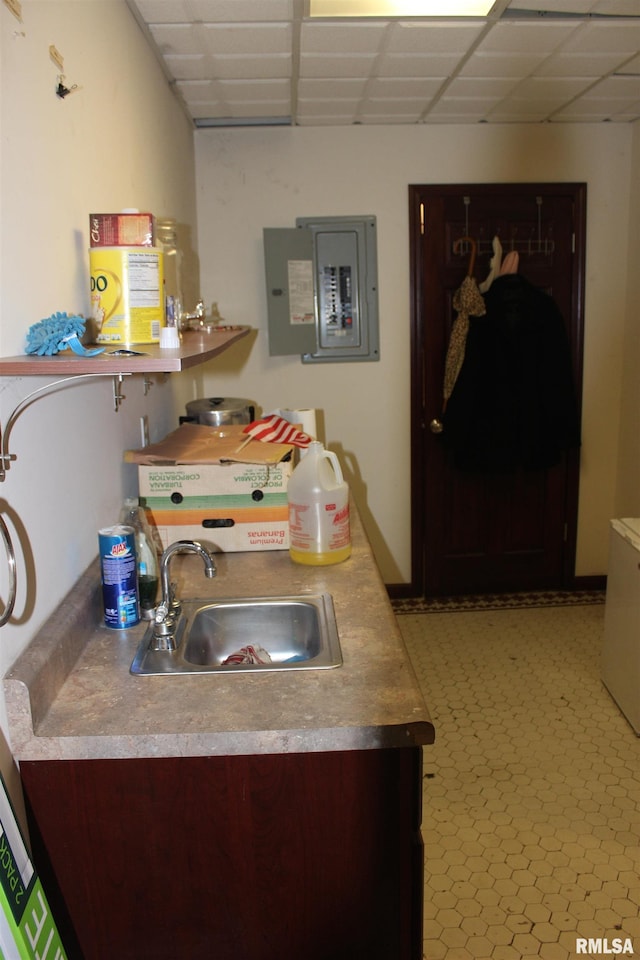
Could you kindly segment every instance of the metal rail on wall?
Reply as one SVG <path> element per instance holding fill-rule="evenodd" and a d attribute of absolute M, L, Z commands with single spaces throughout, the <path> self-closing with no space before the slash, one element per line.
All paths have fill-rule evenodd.
<path fill-rule="evenodd" d="M 0 515 L 0 536 L 4 544 L 7 557 L 9 576 L 9 595 L 4 609 L 0 615 L 0 628 L 8 621 L 12 614 L 15 603 L 17 590 L 16 563 L 15 553 L 9 531 L 1 514 Z"/>
<path fill-rule="evenodd" d="M 115 377 L 112 371 L 108 373 L 94 373 L 74 375 L 49 383 L 31 392 L 17 405 L 9 416 L 0 440 L 0 482 L 5 481 L 7 471 L 11 462 L 15 460 L 17 456 L 9 454 L 7 447 L 11 429 L 19 416 L 32 402 L 53 392 L 60 388 L 76 383 L 77 381 L 98 378 L 111 377 L 114 382 L 113 400 L 116 413 L 121 403 L 125 399 L 120 389 L 122 381 L 125 376 L 132 376 L 132 373 L 119 374 Z"/>
<path fill-rule="evenodd" d="M 16 455 L 11 455 L 8 450 L 9 435 L 15 422 L 22 412 L 33 402 L 61 388 L 81 380 L 93 379 L 107 376 L 112 377 L 114 385 L 113 394 L 116 413 L 124 397 L 120 388 L 124 376 L 132 376 L 130 373 L 114 375 L 110 373 L 95 373 L 75 375 L 61 379 L 45 385 L 31 392 L 16 406 L 9 416 L 0 437 L 0 482 L 5 480 L 10 463 L 16 459 Z M 15 604 L 17 592 L 16 559 L 14 547 L 8 528 L 0 512 L 0 535 L 6 551 L 9 578 L 8 583 L 8 597 L 0 617 L 0 627 L 4 626 L 11 617 Z"/>

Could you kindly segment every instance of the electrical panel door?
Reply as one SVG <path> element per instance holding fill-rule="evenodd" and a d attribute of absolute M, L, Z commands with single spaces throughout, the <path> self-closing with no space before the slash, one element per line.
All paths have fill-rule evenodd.
<path fill-rule="evenodd" d="M 264 242 L 269 328 L 269 351 L 272 356 L 302 354 L 315 349 L 316 337 L 313 272 L 313 238 L 309 232 L 305 235 L 292 228 L 267 228 L 263 230 Z"/>
<path fill-rule="evenodd" d="M 349 218 L 298 218 L 296 230 L 264 229 L 268 300 L 270 351 L 272 355 L 299 353 L 304 363 L 369 360 L 379 360 L 377 293 L 376 217 Z"/>

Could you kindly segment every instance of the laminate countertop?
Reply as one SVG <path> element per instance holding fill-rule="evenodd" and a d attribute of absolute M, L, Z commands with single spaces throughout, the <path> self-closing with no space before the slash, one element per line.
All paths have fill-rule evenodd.
<path fill-rule="evenodd" d="M 334 669 L 277 672 L 134 677 L 128 670 L 147 623 L 121 631 L 103 626 L 99 560 L 95 560 L 4 677 L 11 747 L 18 761 L 292 753 L 355 750 L 422 745 L 433 742 L 434 729 L 396 623 L 395 617 L 356 511 L 352 510 L 352 557 L 339 564 L 321 567 L 294 564 L 286 550 L 216 554 L 217 577 L 205 580 L 202 558 L 191 554 L 178 555 L 171 561 L 171 579 L 178 582 L 178 597 L 212 599 L 329 593 L 333 599 L 344 664 Z"/>

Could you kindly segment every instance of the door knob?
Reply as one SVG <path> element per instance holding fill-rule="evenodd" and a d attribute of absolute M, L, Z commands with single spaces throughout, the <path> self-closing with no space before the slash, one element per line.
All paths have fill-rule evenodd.
<path fill-rule="evenodd" d="M 433 418 L 429 424 L 429 428 L 433 434 L 441 434 L 443 431 L 443 423 L 437 418 Z"/>

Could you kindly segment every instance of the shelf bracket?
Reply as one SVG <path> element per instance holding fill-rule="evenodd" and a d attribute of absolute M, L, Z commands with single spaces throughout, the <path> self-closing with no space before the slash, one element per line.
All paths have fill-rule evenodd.
<path fill-rule="evenodd" d="M 0 437 L 0 482 L 4 481 L 11 462 L 15 460 L 16 456 L 9 453 L 8 448 L 10 432 L 15 422 L 22 412 L 34 401 L 67 386 L 74 384 L 79 381 L 109 376 L 113 378 L 113 396 L 116 413 L 125 397 L 121 390 L 122 382 L 124 377 L 134 375 L 130 373 L 121 373 L 115 376 L 110 372 L 73 375 L 47 384 L 31 392 L 16 406 L 9 416 Z"/>
<path fill-rule="evenodd" d="M 118 412 L 121 404 L 126 399 L 126 395 L 122 393 L 123 374 L 121 373 L 113 377 L 113 390 L 114 412 Z"/>

